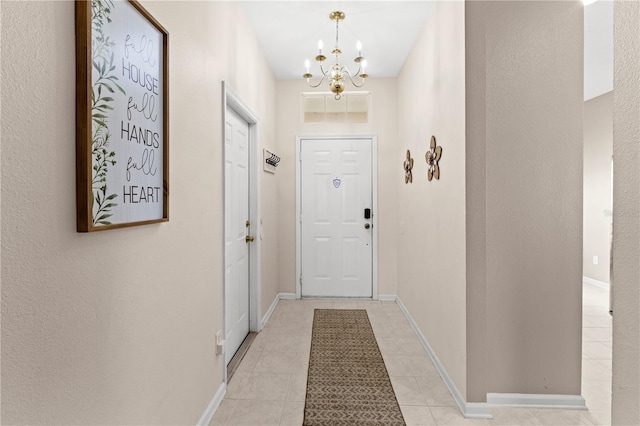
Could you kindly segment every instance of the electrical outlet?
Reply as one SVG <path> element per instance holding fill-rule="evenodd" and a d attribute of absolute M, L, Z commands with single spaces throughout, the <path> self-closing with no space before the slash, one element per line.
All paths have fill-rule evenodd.
<path fill-rule="evenodd" d="M 223 349 L 225 341 L 222 338 L 222 330 L 219 330 L 216 334 L 216 355 L 220 355 L 223 353 Z"/>
<path fill-rule="evenodd" d="M 599 264 L 599 260 L 598 256 L 593 256 L 593 263 L 594 265 L 598 265 Z"/>

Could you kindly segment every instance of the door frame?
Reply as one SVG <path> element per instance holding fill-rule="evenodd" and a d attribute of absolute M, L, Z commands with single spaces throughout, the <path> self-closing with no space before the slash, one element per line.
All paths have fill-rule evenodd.
<path fill-rule="evenodd" d="M 256 236 L 254 243 L 249 245 L 249 330 L 253 332 L 260 332 L 261 307 L 260 303 L 261 295 L 261 265 L 260 210 L 260 183 L 259 174 L 261 162 L 261 158 L 258 141 L 258 129 L 259 119 L 224 80 L 222 82 L 222 191 L 223 195 L 222 212 L 223 219 L 222 224 L 222 232 L 223 268 L 226 263 L 225 231 L 226 227 L 225 206 L 227 194 L 225 192 L 225 165 L 226 155 L 225 151 L 227 108 L 232 110 L 249 123 L 249 211 L 251 224 L 249 231 Z M 223 286 L 223 339 L 226 339 L 226 313 L 227 301 L 226 280 L 224 270 L 222 274 Z M 226 345 L 223 345 L 222 358 L 226 361 Z M 226 381 L 226 362 L 223 362 L 225 383 Z"/>
<path fill-rule="evenodd" d="M 377 143 L 377 135 L 323 135 L 296 136 L 296 249 L 296 298 L 301 300 L 302 246 L 301 211 L 302 207 L 302 201 L 301 168 L 302 164 L 301 151 L 302 140 L 312 141 L 317 140 L 342 140 L 346 139 L 357 140 L 371 140 L 372 198 L 372 211 L 373 209 L 372 221 L 372 300 L 378 300 L 378 166 Z"/>

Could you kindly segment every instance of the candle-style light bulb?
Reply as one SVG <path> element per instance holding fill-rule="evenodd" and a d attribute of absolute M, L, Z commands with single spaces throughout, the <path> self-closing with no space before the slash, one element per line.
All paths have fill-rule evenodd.
<path fill-rule="evenodd" d="M 323 42 L 324 41 L 320 40 L 318 42 L 318 48 L 320 56 L 322 54 Z"/>
<path fill-rule="evenodd" d="M 305 61 L 306 74 L 307 73 L 309 73 L 310 69 L 310 62 L 307 58 Z"/>
<path fill-rule="evenodd" d="M 358 40 L 356 44 L 356 48 L 358 52 L 358 57 L 360 57 L 362 56 L 361 52 L 362 48 L 362 44 L 361 41 Z"/>
<path fill-rule="evenodd" d="M 366 60 L 362 60 L 361 65 L 362 73 L 366 72 L 365 71 L 366 65 L 367 67 L 367 62 Z"/>

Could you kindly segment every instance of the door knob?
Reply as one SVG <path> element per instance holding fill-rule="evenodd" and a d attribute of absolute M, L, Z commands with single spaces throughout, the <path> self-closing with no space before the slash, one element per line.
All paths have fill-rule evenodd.
<path fill-rule="evenodd" d="M 247 235 L 245 238 L 246 243 L 253 242 L 255 238 L 252 236 Z"/>
<path fill-rule="evenodd" d="M 368 229 L 372 226 L 368 223 L 365 223 L 364 226 L 365 229 Z"/>

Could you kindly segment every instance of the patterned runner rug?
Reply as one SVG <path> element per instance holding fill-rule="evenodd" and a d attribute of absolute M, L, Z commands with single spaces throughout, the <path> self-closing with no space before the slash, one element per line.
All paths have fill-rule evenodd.
<path fill-rule="evenodd" d="M 391 426 L 405 424 L 365 309 L 364 310 L 315 309 L 304 414 L 304 426 L 379 425 Z"/>

